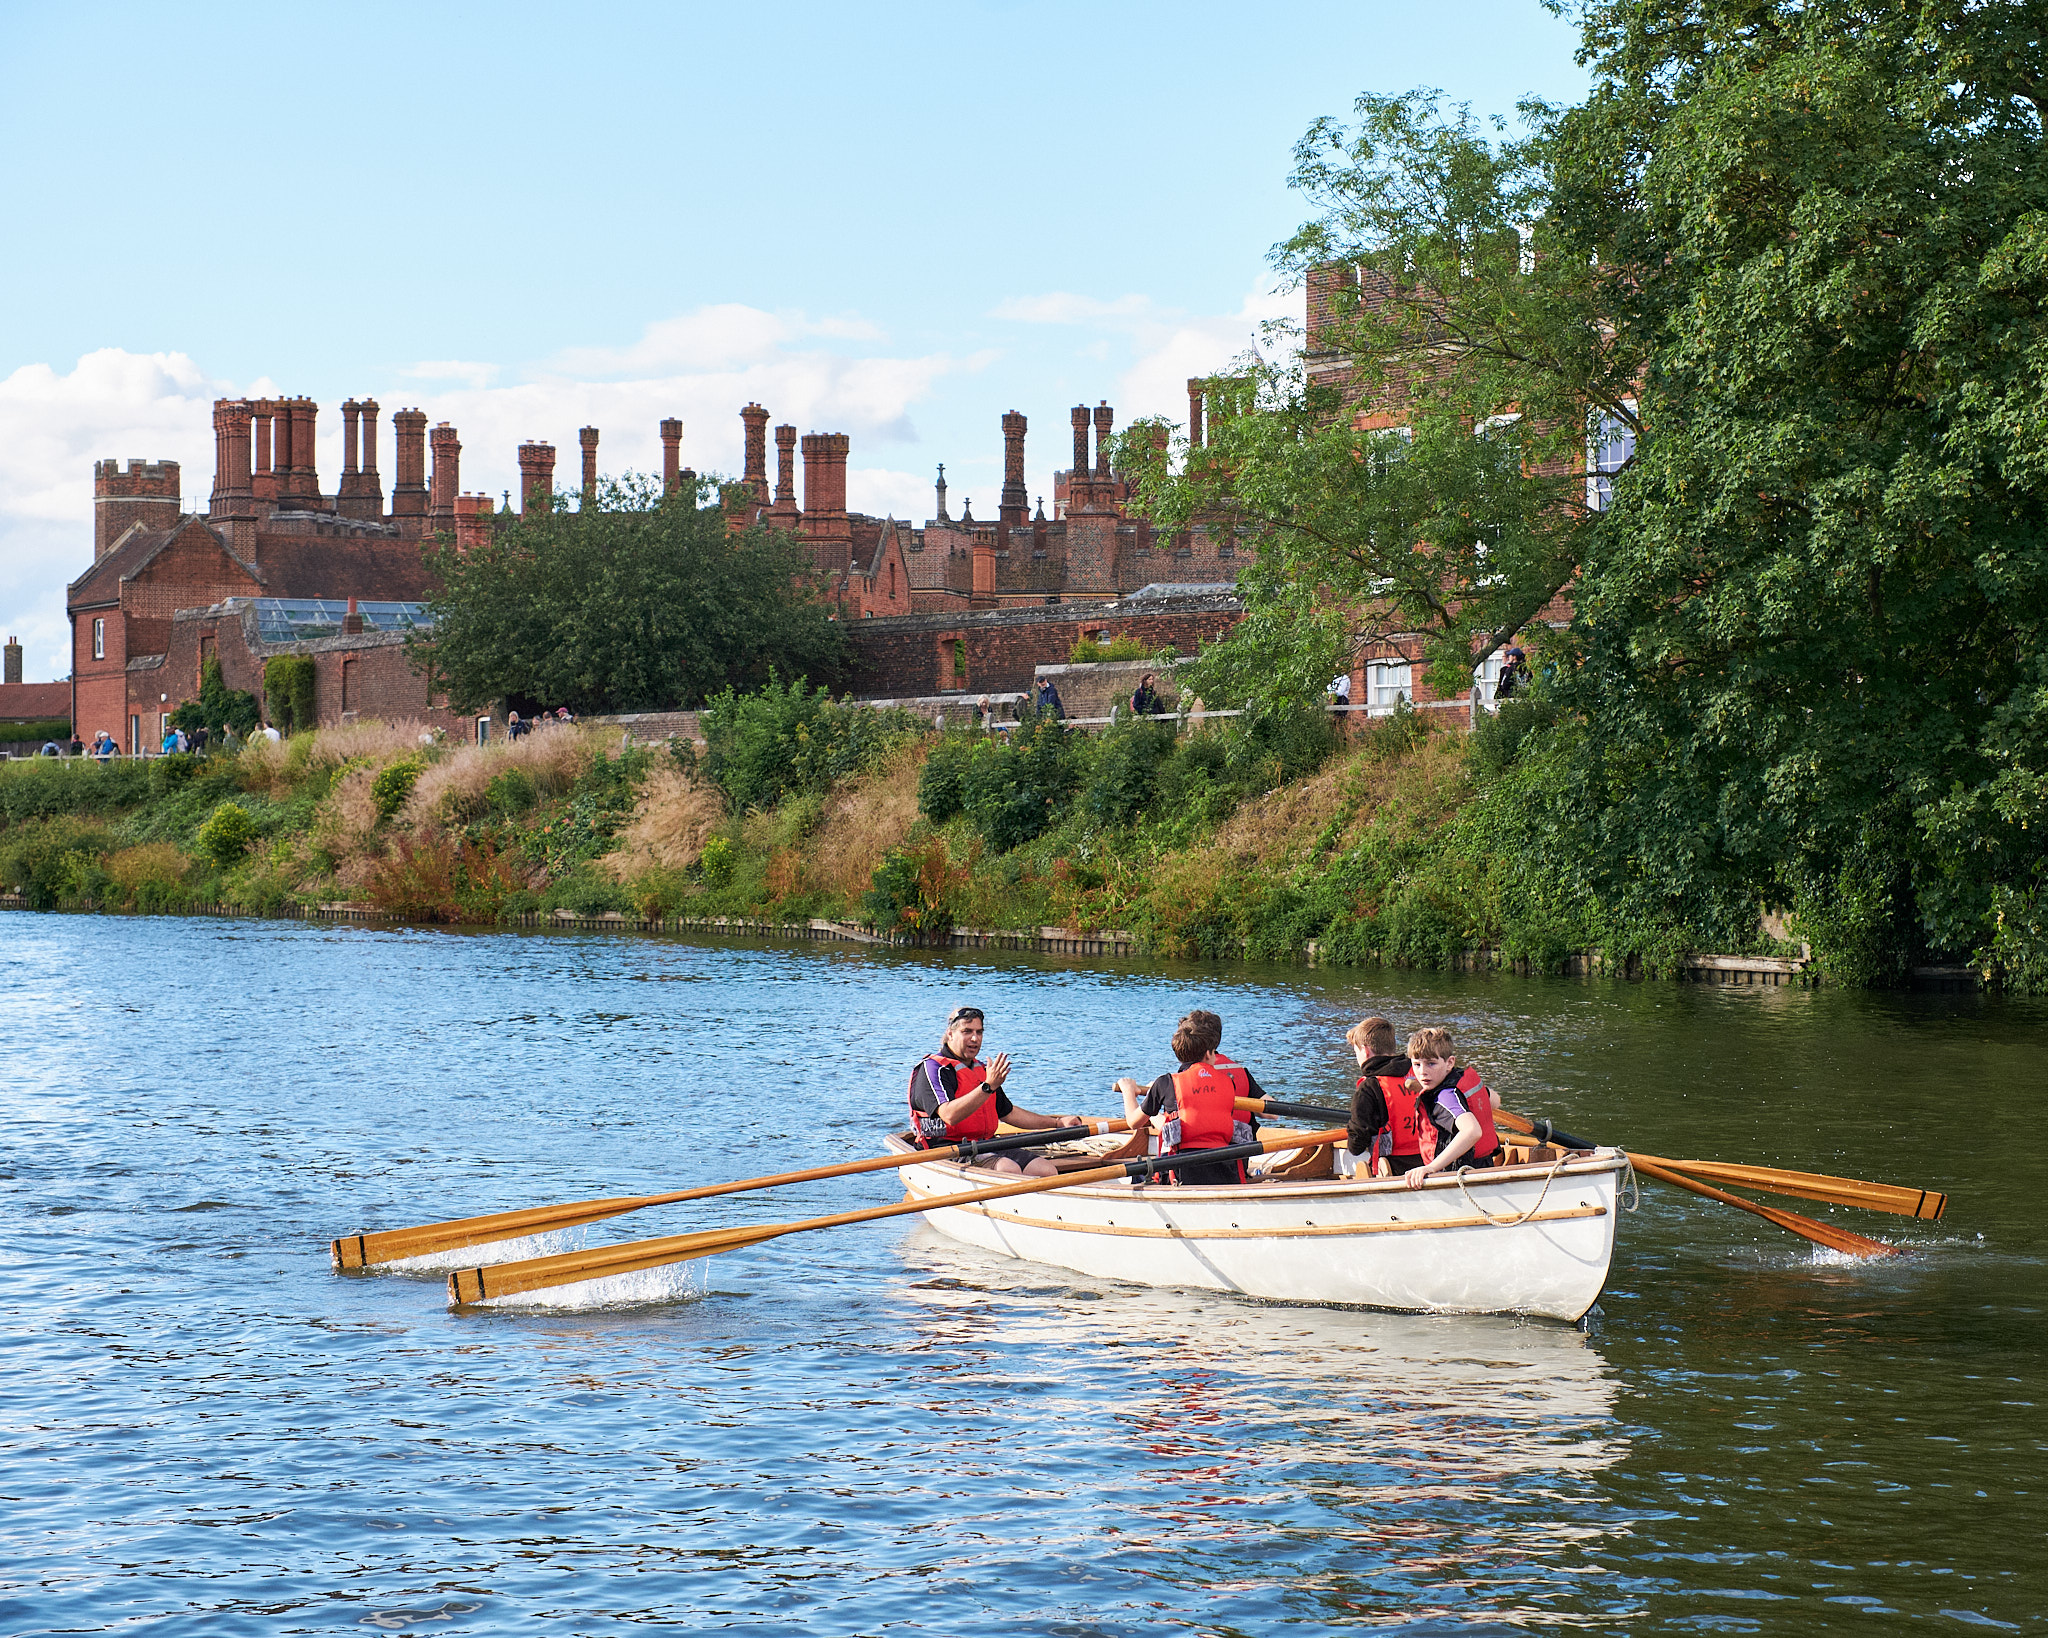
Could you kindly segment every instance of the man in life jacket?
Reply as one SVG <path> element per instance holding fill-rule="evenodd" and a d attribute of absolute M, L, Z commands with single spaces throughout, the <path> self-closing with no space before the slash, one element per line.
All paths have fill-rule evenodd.
<path fill-rule="evenodd" d="M 1423 1163 L 1406 1171 L 1407 1186 L 1418 1189 L 1428 1175 L 1453 1169 L 1492 1167 L 1501 1161 L 1501 1148 L 1493 1123 L 1492 1096 L 1475 1068 L 1458 1066 L 1450 1031 L 1434 1027 L 1413 1033 L 1406 1046 L 1411 1068 L 1405 1086 L 1412 1087 L 1416 1129 Z"/>
<path fill-rule="evenodd" d="M 1158 1076 L 1144 1089 L 1132 1078 L 1119 1079 L 1114 1088 L 1123 1098 L 1125 1118 L 1133 1124 L 1134 1142 L 1142 1146 L 1142 1135 L 1150 1123 L 1160 1124 L 1161 1154 L 1178 1154 L 1251 1141 L 1257 1131 L 1257 1118 L 1235 1108 L 1236 1098 L 1262 1098 L 1265 1094 L 1250 1071 L 1221 1054 L 1222 1021 L 1217 1014 L 1197 1010 L 1182 1018 L 1170 1043 L 1180 1070 Z M 1247 1181 L 1242 1161 L 1197 1163 L 1174 1170 L 1173 1181 L 1185 1184 L 1232 1184 Z"/>
<path fill-rule="evenodd" d="M 1370 1155 L 1368 1167 L 1371 1176 L 1386 1177 L 1422 1164 L 1422 1158 L 1414 1127 L 1413 1098 L 1401 1092 L 1411 1068 L 1409 1057 L 1398 1051 L 1393 1024 L 1377 1014 L 1360 1021 L 1345 1035 L 1357 1061 L 1359 1074 L 1351 1105 L 1347 1147 L 1352 1155 Z M 1393 1110 L 1397 1104 L 1403 1114 L 1398 1134 Z M 1396 1157 L 1396 1136 L 1401 1140 L 1398 1161 Z"/>
<path fill-rule="evenodd" d="M 1015 1106 L 1003 1090 L 1011 1065 L 1006 1053 L 984 1064 L 979 1057 L 986 1023 L 981 1009 L 962 1005 L 950 1014 L 939 1051 L 925 1057 L 912 1071 L 907 1091 L 911 1136 L 924 1148 L 996 1135 L 1000 1121 L 1023 1130 L 1046 1130 L 1080 1124 L 1078 1117 L 1041 1115 Z M 998 1173 L 1047 1177 L 1057 1175 L 1055 1163 L 1041 1152 L 1027 1149 L 976 1158 L 974 1167 Z"/>

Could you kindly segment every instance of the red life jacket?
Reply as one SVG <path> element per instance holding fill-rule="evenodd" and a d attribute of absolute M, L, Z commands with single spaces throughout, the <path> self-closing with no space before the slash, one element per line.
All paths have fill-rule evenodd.
<path fill-rule="evenodd" d="M 1245 1070 L 1218 1052 L 1213 1064 L 1197 1063 L 1176 1073 L 1173 1078 L 1180 1138 L 1167 1153 L 1224 1147 L 1230 1144 L 1239 1119 L 1234 1100 L 1249 1097 L 1250 1080 Z"/>
<path fill-rule="evenodd" d="M 1464 1066 L 1454 1078 L 1448 1078 L 1433 1091 L 1450 1090 L 1459 1094 L 1467 1109 L 1480 1124 L 1480 1136 L 1468 1154 L 1474 1162 L 1487 1160 L 1498 1152 L 1500 1146 L 1493 1120 L 1491 1095 L 1476 1069 Z M 1425 1164 L 1434 1158 L 1438 1148 L 1447 1140 L 1422 1107 L 1422 1099 L 1419 1094 L 1412 1102 L 1416 1115 L 1415 1122 Z"/>
<path fill-rule="evenodd" d="M 1421 1156 L 1426 1161 L 1434 1155 L 1434 1129 L 1422 1118 L 1418 1105 L 1418 1094 L 1408 1089 L 1407 1077 L 1379 1076 L 1378 1081 L 1387 1106 L 1388 1128 L 1392 1135 L 1392 1153 L 1397 1156 Z"/>
<path fill-rule="evenodd" d="M 1000 1125 L 999 1093 L 990 1096 L 958 1122 L 948 1122 L 918 1108 L 914 1100 L 910 1103 L 910 1130 L 921 1148 L 995 1136 Z M 979 1061 L 968 1062 L 938 1054 L 927 1056 L 918 1067 L 940 1105 L 966 1095 L 986 1083 L 987 1067 Z M 957 1091 L 947 1094 L 940 1071 L 947 1066 L 956 1070 Z"/>

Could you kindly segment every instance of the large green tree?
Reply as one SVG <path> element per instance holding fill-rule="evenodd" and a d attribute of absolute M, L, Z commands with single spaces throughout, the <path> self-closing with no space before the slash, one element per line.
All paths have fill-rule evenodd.
<path fill-rule="evenodd" d="M 1422 97 L 1363 100 L 1354 125 L 1318 124 L 1296 155 L 1317 215 L 1278 255 L 1283 267 L 1356 264 L 1365 296 L 1339 340 L 1357 366 L 1341 383 L 1311 359 L 1252 364 L 1232 378 L 1244 409 L 1178 477 L 1153 464 L 1150 487 L 1168 520 L 1239 519 L 1261 548 L 1242 634 L 1204 658 L 1205 677 L 1249 697 L 1302 690 L 1342 648 L 1397 624 L 1428 633 L 1445 674 L 1565 587 L 1576 611 L 1570 630 L 1545 644 L 1556 726 L 1524 742 L 1549 771 L 1543 827 L 1558 872 L 1624 915 L 1724 937 L 1780 905 L 1841 978 L 1885 983 L 1920 958 L 1981 960 L 2019 983 L 2048 986 L 2048 519 L 2048 153 L 2042 146 L 2048 58 L 2037 8 L 1993 0 L 1887 4 L 1598 0 L 1577 10 L 1594 87 L 1580 106 L 1526 106 L 1527 134 L 1508 141 Z M 1594 505 L 1574 456 L 1606 431 L 1634 450 Z M 1387 410 L 1414 428 L 1402 452 L 1354 422 Z"/>
<path fill-rule="evenodd" d="M 756 688 L 775 673 L 831 681 L 844 651 L 842 634 L 814 593 L 816 577 L 806 552 L 787 535 L 758 528 L 729 534 L 724 509 L 684 493 L 664 495 L 653 481 L 631 477 L 602 485 L 596 506 L 501 522 L 486 543 L 464 552 L 443 544 L 432 560 L 444 587 L 431 603 L 435 624 L 428 660 L 459 709 L 503 698 L 570 707 L 578 712 L 665 709 L 697 705 L 722 688 Z"/>

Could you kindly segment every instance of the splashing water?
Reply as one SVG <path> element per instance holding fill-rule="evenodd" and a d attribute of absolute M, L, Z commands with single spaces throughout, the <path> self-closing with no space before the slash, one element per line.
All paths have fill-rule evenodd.
<path fill-rule="evenodd" d="M 465 1307 L 525 1310 L 589 1311 L 702 1300 L 709 1290 L 709 1259 L 696 1260 L 489 1299 Z"/>
<path fill-rule="evenodd" d="M 590 1242 L 590 1227 L 584 1226 L 435 1252 L 374 1265 L 372 1272 L 402 1275 L 443 1275 L 453 1270 L 489 1266 L 586 1249 Z"/>

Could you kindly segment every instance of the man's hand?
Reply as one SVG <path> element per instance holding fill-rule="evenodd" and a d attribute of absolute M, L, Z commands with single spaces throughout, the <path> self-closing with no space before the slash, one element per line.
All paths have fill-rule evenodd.
<path fill-rule="evenodd" d="M 999 1053 L 988 1063 L 985 1084 L 994 1089 L 1001 1089 L 1012 1065 L 1007 1053 Z"/>

